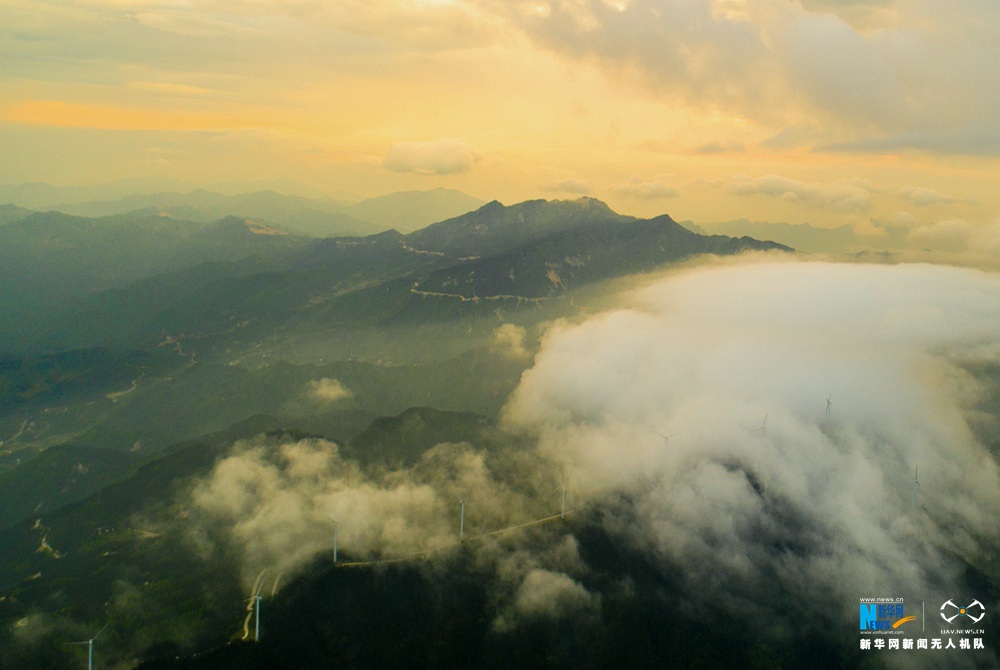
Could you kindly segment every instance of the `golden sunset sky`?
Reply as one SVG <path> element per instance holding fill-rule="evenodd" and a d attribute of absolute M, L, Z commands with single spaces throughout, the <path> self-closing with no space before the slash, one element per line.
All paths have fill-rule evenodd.
<path fill-rule="evenodd" d="M 334 196 L 357 199 L 405 189 L 452 188 L 507 204 L 530 198 L 598 197 L 623 213 L 708 222 L 740 218 L 853 228 L 875 236 L 890 224 L 933 239 L 1000 245 L 981 231 L 996 230 L 1000 206 L 1000 74 L 1000 3 L 990 0 L 377 0 L 0 0 L 0 183 L 88 184 L 137 177 L 179 179 L 195 185 L 279 179 L 296 180 Z"/>

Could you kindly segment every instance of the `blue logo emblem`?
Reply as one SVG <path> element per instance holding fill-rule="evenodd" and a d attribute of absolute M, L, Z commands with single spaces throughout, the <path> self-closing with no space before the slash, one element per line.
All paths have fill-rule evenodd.
<path fill-rule="evenodd" d="M 915 617 L 905 617 L 904 612 L 904 603 L 898 603 L 860 604 L 859 630 L 886 631 L 891 630 L 908 621 L 915 620 Z"/>

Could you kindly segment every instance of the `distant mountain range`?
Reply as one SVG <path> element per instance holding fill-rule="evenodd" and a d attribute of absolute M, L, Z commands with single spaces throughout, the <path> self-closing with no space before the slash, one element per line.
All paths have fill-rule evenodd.
<path fill-rule="evenodd" d="M 367 199 L 347 207 L 344 211 L 356 219 L 376 224 L 383 229 L 394 229 L 405 234 L 422 228 L 433 223 L 471 211 L 483 205 L 484 201 L 451 189 L 439 188 L 427 191 L 404 191 Z"/>
<path fill-rule="evenodd" d="M 87 198 L 82 188 L 55 187 L 44 184 L 28 184 L 19 186 L 0 186 L 0 202 L 36 210 L 56 211 L 77 216 L 98 218 L 128 214 L 165 216 L 189 221 L 208 222 L 231 216 L 260 220 L 293 234 L 321 237 L 367 235 L 393 228 L 402 232 L 410 232 L 432 223 L 470 211 L 485 202 L 455 190 L 441 188 L 424 191 L 405 191 L 367 199 L 353 204 L 327 198 L 285 194 L 268 189 L 232 194 L 203 189 L 184 189 L 150 192 L 143 191 L 106 199 Z M 16 209 L 0 211 L 0 226 L 17 216 Z M 118 189 L 111 188 L 104 192 L 117 193 Z"/>
<path fill-rule="evenodd" d="M 320 332 L 338 326 L 436 321 L 556 298 L 590 282 L 645 271 L 701 253 L 732 254 L 750 250 L 789 249 L 779 244 L 752 239 L 700 235 L 683 228 L 666 215 L 646 220 L 617 214 L 597 199 L 584 198 L 574 201 L 530 201 L 507 207 L 497 202 L 405 235 L 392 230 L 372 236 L 313 239 L 286 234 L 259 221 L 230 217 L 207 223 L 171 219 L 148 212 L 88 219 L 56 213 L 34 214 L 0 227 L 0 306 L 15 316 L 0 327 L 0 350 L 49 350 L 101 346 L 149 349 L 173 333 L 226 347 L 239 323 L 239 340 L 246 341 L 279 331 Z"/>

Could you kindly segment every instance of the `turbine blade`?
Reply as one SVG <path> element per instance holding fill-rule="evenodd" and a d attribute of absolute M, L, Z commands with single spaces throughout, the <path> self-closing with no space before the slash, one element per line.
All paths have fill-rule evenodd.
<path fill-rule="evenodd" d="M 258 575 L 254 582 L 252 589 L 253 597 L 258 595 L 263 585 L 264 577 L 266 574 L 268 569 L 264 567 Z"/>
<path fill-rule="evenodd" d="M 281 578 L 285 572 L 281 571 L 276 578 L 272 586 L 271 595 L 273 597 L 276 595 Z"/>
<path fill-rule="evenodd" d="M 96 640 L 99 635 L 110 625 L 110 622 L 108 622 L 97 632 L 99 633 L 95 634 L 91 640 Z"/>

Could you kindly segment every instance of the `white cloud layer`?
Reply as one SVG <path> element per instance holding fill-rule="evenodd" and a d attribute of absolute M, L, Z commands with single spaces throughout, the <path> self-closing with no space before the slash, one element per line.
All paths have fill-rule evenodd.
<path fill-rule="evenodd" d="M 550 182 L 546 186 L 546 190 L 560 192 L 582 195 L 589 195 L 593 190 L 589 182 L 582 179 L 570 177 Z"/>
<path fill-rule="evenodd" d="M 823 135 L 842 148 L 883 151 L 915 148 L 937 152 L 995 152 L 1000 138 L 1000 121 L 988 112 L 1000 103 L 1000 89 L 993 85 L 992 63 L 1000 59 L 1000 44 L 993 37 L 1000 20 L 1000 6 L 980 0 L 965 0 L 947 5 L 919 0 L 856 2 L 766 0 L 752 3 L 711 0 L 633 0 L 613 4 L 602 0 L 478 0 L 477 4 L 504 16 L 540 45 L 573 58 L 596 61 L 614 75 L 635 74 L 664 97 L 744 116 L 775 127 L 823 127 Z"/>
<path fill-rule="evenodd" d="M 432 175 L 450 175 L 469 171 L 480 158 L 480 154 L 465 141 L 453 138 L 439 138 L 435 140 L 423 142 L 400 142 L 391 146 L 382 166 L 396 172 L 411 172 Z"/>
<path fill-rule="evenodd" d="M 525 345 L 526 335 L 526 329 L 520 326 L 508 323 L 500 326 L 494 331 L 493 344 L 493 349 L 501 354 L 511 358 L 518 359 L 528 358 L 530 354 Z"/>
<path fill-rule="evenodd" d="M 940 192 L 933 189 L 923 187 L 905 186 L 897 192 L 898 196 L 916 206 L 925 206 L 946 204 L 950 204 L 956 202 L 957 198 Z"/>
<path fill-rule="evenodd" d="M 635 294 L 628 306 L 550 332 L 506 410 L 507 427 L 538 438 L 541 452 L 565 467 L 576 490 L 604 499 L 605 527 L 662 560 L 665 570 L 679 570 L 692 593 L 752 617 L 772 615 L 772 592 L 794 593 L 806 602 L 823 602 L 830 618 L 857 616 L 857 597 L 889 592 L 915 600 L 949 599 L 966 561 L 976 566 L 1000 548 L 1000 533 L 994 520 L 1000 515 L 1000 467 L 981 439 L 998 429 L 997 416 L 985 417 L 976 406 L 986 392 L 957 361 L 1000 359 L 1000 275 L 946 267 L 841 265 L 794 263 L 721 266 L 678 273 Z M 630 503 L 612 505 L 622 493 Z M 920 489 L 912 483 L 919 466 Z"/>
<path fill-rule="evenodd" d="M 809 183 L 777 175 L 770 174 L 755 178 L 744 175 L 737 175 L 731 178 L 731 188 L 737 195 L 763 195 L 788 201 L 800 203 L 813 207 L 838 211 L 852 211 L 863 212 L 871 209 L 871 192 L 875 189 L 872 185 L 862 180 L 856 179 L 840 180 L 830 183 Z"/>
<path fill-rule="evenodd" d="M 956 218 L 937 221 L 932 224 L 911 229 L 907 235 L 907 241 L 916 246 L 960 254 L 954 259 L 958 262 L 964 261 L 989 267 L 996 267 L 1000 260 L 1000 220 L 977 224 L 963 219 Z"/>
<path fill-rule="evenodd" d="M 331 378 L 322 378 L 317 380 L 311 381 L 307 384 L 307 392 L 310 397 L 321 402 L 329 403 L 354 396 L 352 391 L 343 385 L 339 380 Z"/>
<path fill-rule="evenodd" d="M 658 176 L 650 180 L 645 180 L 638 176 L 633 176 L 627 182 L 616 187 L 615 192 L 621 195 L 642 199 L 658 199 L 675 197 L 679 195 L 679 191 L 668 182 L 666 177 Z"/>

